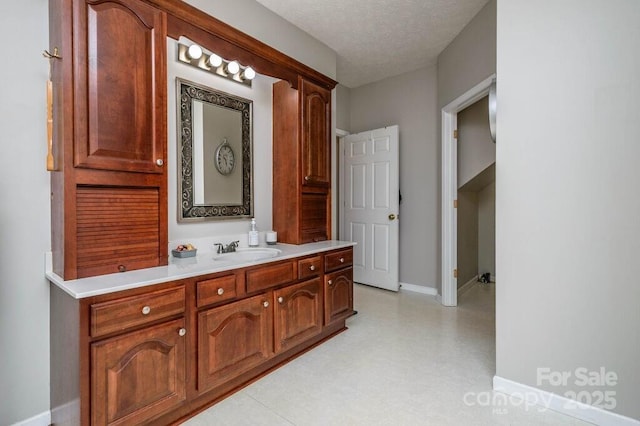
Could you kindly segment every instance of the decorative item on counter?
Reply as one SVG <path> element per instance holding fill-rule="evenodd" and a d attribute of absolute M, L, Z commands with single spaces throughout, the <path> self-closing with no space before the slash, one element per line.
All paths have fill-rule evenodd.
<path fill-rule="evenodd" d="M 196 247 L 189 243 L 187 244 L 181 244 L 176 247 L 176 249 L 172 249 L 172 255 L 175 257 L 180 258 L 184 258 L 193 257 L 196 255 L 197 249 Z"/>
<path fill-rule="evenodd" d="M 257 229 L 256 222 L 255 218 L 252 218 L 251 221 L 250 229 L 248 237 L 248 243 L 249 247 L 257 247 L 259 244 L 259 233 Z"/>
<path fill-rule="evenodd" d="M 268 245 L 273 245 L 277 244 L 277 232 L 275 231 L 267 231 L 266 234 L 266 241 Z"/>

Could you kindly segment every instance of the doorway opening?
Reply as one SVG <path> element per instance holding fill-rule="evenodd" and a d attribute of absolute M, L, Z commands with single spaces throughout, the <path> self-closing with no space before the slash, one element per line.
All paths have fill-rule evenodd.
<path fill-rule="evenodd" d="M 479 83 L 447 105 L 442 110 L 442 134 L 441 138 L 442 148 L 442 235 L 441 272 L 442 276 L 441 291 L 439 297 L 441 303 L 446 306 L 457 306 L 457 219 L 458 189 L 458 156 L 456 139 L 457 135 L 458 113 L 487 95 L 496 77 L 495 73 Z"/>

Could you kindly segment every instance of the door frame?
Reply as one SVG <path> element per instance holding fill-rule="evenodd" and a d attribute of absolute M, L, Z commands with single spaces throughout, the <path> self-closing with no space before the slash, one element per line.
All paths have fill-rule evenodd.
<path fill-rule="evenodd" d="M 342 168 L 343 164 L 343 138 L 351 134 L 350 132 L 336 128 L 336 137 L 337 141 L 336 145 L 337 179 L 337 191 L 335 199 L 335 203 L 337 211 L 337 216 L 338 220 L 337 227 L 337 239 L 341 239 L 343 235 L 344 209 L 339 204 L 340 197 L 344 190 L 343 183 L 344 185 L 344 172 Z"/>
<path fill-rule="evenodd" d="M 457 130 L 457 113 L 474 103 L 488 94 L 492 83 L 496 80 L 496 74 L 494 73 L 442 108 L 441 112 L 442 118 L 441 133 L 442 172 L 441 201 L 442 207 L 441 240 L 442 238 L 441 269 L 442 278 L 441 287 L 441 292 L 438 298 L 444 306 L 457 306 L 457 281 L 453 271 L 457 268 L 457 211 L 453 203 L 457 201 L 457 145 L 453 130 Z"/>

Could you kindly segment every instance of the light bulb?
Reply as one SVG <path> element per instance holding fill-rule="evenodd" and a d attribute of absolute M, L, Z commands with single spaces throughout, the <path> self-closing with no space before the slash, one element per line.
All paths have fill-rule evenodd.
<path fill-rule="evenodd" d="M 198 59 L 202 56 L 203 52 L 201 47 L 195 44 L 193 44 L 188 48 L 187 53 L 188 57 L 191 59 L 197 60 Z"/>
<path fill-rule="evenodd" d="M 223 61 L 221 57 L 215 54 L 211 54 L 208 59 L 208 64 L 213 67 L 219 67 L 222 63 Z"/>
<path fill-rule="evenodd" d="M 238 62 L 234 61 L 227 63 L 227 70 L 229 73 L 234 75 L 238 73 L 240 69 Z"/>
<path fill-rule="evenodd" d="M 246 67 L 243 73 L 244 78 L 248 80 L 252 80 L 256 75 L 255 71 L 250 67 Z"/>

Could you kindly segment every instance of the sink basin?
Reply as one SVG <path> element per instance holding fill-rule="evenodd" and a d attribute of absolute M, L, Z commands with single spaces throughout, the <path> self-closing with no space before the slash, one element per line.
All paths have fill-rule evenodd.
<path fill-rule="evenodd" d="M 239 248 L 234 252 L 221 254 L 216 257 L 216 259 L 223 260 L 228 260 L 234 262 L 248 262 L 266 259 L 275 257 L 281 254 L 281 250 L 273 248 L 265 248 L 260 247 L 256 248 Z"/>

